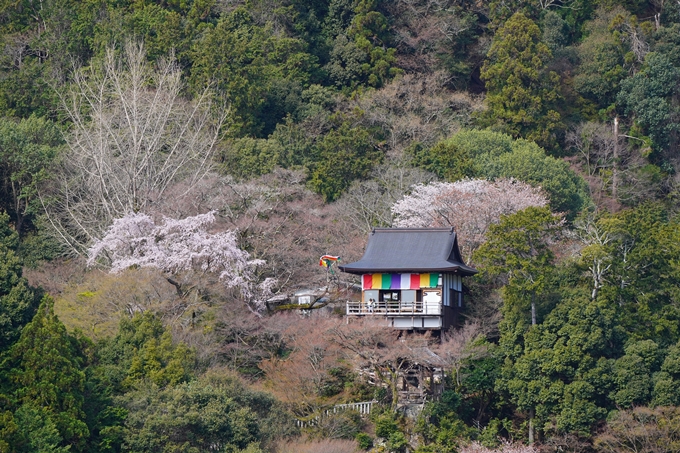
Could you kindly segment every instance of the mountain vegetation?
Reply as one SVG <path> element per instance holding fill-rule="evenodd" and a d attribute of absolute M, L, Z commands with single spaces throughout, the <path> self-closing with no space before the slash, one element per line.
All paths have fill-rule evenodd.
<path fill-rule="evenodd" d="M 661 0 L 14 0 L 0 5 L 0 453 L 59 452 L 401 452 L 680 452 L 680 3 Z M 450 226 L 457 231 L 464 259 L 481 272 L 464 281 L 466 308 L 461 327 L 436 335 L 397 332 L 367 321 L 348 324 L 340 316 L 357 278 L 317 264 L 321 255 L 332 254 L 349 263 L 361 257 L 371 227 Z M 435 354 L 445 372 L 443 396 L 409 417 L 397 410 L 398 372 L 424 359 L 422 354 Z M 351 410 L 320 415 L 337 404 L 375 401 L 370 417 Z M 302 311 L 290 300 L 295 291 L 322 288 Z"/>

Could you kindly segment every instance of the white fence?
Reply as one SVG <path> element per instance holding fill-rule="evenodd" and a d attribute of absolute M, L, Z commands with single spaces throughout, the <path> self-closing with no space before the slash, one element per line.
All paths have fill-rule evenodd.
<path fill-rule="evenodd" d="M 421 302 L 387 301 L 368 303 L 357 301 L 347 301 L 346 306 L 346 315 L 369 315 L 410 316 L 414 314 L 441 315 L 442 311 L 440 302 Z"/>
<path fill-rule="evenodd" d="M 377 403 L 377 401 L 369 401 L 367 402 L 360 402 L 336 405 L 322 412 L 321 414 L 309 419 L 305 420 L 296 419 L 296 426 L 301 427 L 314 426 L 318 424 L 321 418 L 334 414 L 348 410 L 354 410 L 358 412 L 362 415 L 367 415 L 371 412 L 373 405 Z"/>

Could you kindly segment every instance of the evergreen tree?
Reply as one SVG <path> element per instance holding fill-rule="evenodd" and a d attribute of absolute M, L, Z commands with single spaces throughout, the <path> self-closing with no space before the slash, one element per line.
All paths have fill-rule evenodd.
<path fill-rule="evenodd" d="M 651 51 L 646 57 L 642 70 L 633 76 L 621 82 L 621 90 L 617 97 L 617 103 L 624 108 L 627 115 L 633 117 L 639 128 L 651 138 L 654 150 L 658 157 L 673 158 L 666 150 L 676 150 L 678 145 L 678 137 L 680 133 L 680 108 L 678 104 L 680 100 L 680 68 L 675 67 L 668 56 Z"/>
<path fill-rule="evenodd" d="M 7 118 L 0 118 L 0 209 L 4 209 L 11 215 L 18 233 L 22 235 L 31 227 L 30 220 L 42 209 L 37 206 L 37 193 L 38 185 L 49 178 L 50 174 L 48 169 L 57 156 L 58 147 L 63 141 L 59 130 L 55 124 L 47 120 L 33 115 L 27 119 L 17 121 Z"/>
<path fill-rule="evenodd" d="M 553 58 L 550 50 L 541 40 L 541 32 L 538 26 L 530 19 L 519 12 L 513 15 L 496 33 L 481 72 L 481 76 L 486 85 L 488 110 L 486 120 L 512 135 L 534 141 L 548 150 L 557 151 L 557 135 L 563 127 L 560 114 L 555 110 L 555 104 L 561 98 L 558 89 L 560 76 L 546 69 L 548 62 Z"/>
<path fill-rule="evenodd" d="M 31 319 L 37 306 L 37 299 L 27 282 L 22 276 L 22 263 L 15 253 L 18 245 L 18 235 L 9 227 L 9 215 L 0 212 L 0 353 L 8 348 L 18 339 L 22 329 Z"/>
<path fill-rule="evenodd" d="M 12 347 L 2 366 L 8 370 L 10 383 L 13 388 L 12 399 L 18 407 L 14 417 L 19 433 L 29 433 L 26 442 L 36 442 L 31 437 L 34 427 L 44 433 L 46 444 L 53 446 L 46 451 L 60 451 L 59 447 L 70 448 L 74 452 L 82 449 L 90 433 L 84 420 L 85 415 L 82 409 L 85 374 L 82 370 L 84 365 L 79 342 L 67 333 L 65 328 L 54 313 L 52 300 L 46 295 L 33 319 L 22 331 L 19 339 Z"/>
<path fill-rule="evenodd" d="M 309 164 L 310 175 L 308 185 L 312 190 L 322 195 L 325 201 L 332 201 L 338 198 L 350 185 L 353 180 L 366 178 L 374 166 L 380 163 L 383 158 L 383 153 L 374 144 L 374 137 L 364 127 L 353 127 L 350 122 L 345 121 L 337 128 L 332 130 L 316 144 L 317 160 Z"/>

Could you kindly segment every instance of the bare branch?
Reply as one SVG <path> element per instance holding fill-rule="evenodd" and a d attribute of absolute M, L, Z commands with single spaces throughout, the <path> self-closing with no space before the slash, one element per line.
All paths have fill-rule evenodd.
<path fill-rule="evenodd" d="M 50 223 L 70 254 L 82 254 L 88 243 L 103 236 L 104 232 L 114 219 L 133 212 L 148 212 L 151 206 L 163 199 L 168 188 L 180 181 L 186 181 L 187 191 L 205 176 L 212 166 L 212 155 L 218 141 L 221 127 L 226 117 L 226 109 L 216 109 L 212 104 L 207 90 L 191 102 L 182 97 L 181 71 L 173 56 L 159 62 L 154 68 L 147 62 L 145 49 L 142 44 L 128 43 L 120 59 L 111 48 L 100 67 L 75 71 L 70 91 L 61 97 L 62 106 L 73 124 L 66 138 L 68 150 L 58 170 L 56 193 L 42 193 Z"/>

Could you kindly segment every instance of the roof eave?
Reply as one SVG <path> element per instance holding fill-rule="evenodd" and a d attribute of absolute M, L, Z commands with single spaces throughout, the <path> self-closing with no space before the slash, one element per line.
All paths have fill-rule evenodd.
<path fill-rule="evenodd" d="M 459 274 L 469 276 L 478 273 L 476 269 L 458 266 L 430 268 L 369 268 L 371 269 L 345 266 L 339 266 L 339 269 L 344 272 L 354 274 L 383 273 L 431 273 L 433 272 Z"/>

